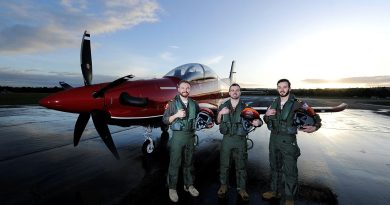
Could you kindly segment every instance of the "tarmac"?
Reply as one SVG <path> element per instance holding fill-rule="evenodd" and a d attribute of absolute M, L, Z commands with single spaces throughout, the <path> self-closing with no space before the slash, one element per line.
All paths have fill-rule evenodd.
<path fill-rule="evenodd" d="M 178 184 L 179 203 L 169 202 L 166 177 L 169 160 L 169 135 L 162 133 L 159 128 L 153 129 L 152 135 L 157 147 L 154 153 L 147 156 L 143 155 L 141 149 L 144 138 L 145 128 L 138 126 L 127 127 L 109 126 L 121 159 L 116 160 L 101 140 L 91 122 L 89 122 L 78 146 L 73 147 L 73 130 L 78 114 L 58 112 L 37 106 L 0 106 L 0 204 L 182 204 L 279 204 L 279 200 L 269 201 L 262 199 L 260 193 L 269 189 L 269 169 L 268 152 L 269 132 L 265 126 L 258 128 L 248 136 L 255 142 L 253 148 L 248 151 L 248 191 L 250 195 L 250 202 L 244 203 L 238 199 L 234 180 L 234 169 L 231 170 L 229 194 L 224 201 L 217 198 L 220 144 L 222 137 L 217 127 L 197 132 L 199 141 L 195 154 L 195 186 L 200 191 L 200 196 L 195 198 L 182 190 L 182 180 Z M 390 154 L 388 150 L 390 143 L 389 116 L 380 114 L 371 110 L 349 109 L 338 113 L 320 113 L 324 126 L 314 134 L 298 133 L 298 142 L 302 154 L 298 160 L 300 190 L 295 204 L 390 204 Z"/>

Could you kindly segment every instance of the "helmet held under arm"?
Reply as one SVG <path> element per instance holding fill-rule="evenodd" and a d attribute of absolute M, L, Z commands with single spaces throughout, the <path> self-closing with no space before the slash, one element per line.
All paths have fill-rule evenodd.
<path fill-rule="evenodd" d="M 214 114 L 212 110 L 208 108 L 200 108 L 200 110 L 198 114 L 197 113 L 196 122 L 196 130 L 202 130 L 200 129 L 210 128 L 214 126 Z"/>
<path fill-rule="evenodd" d="M 243 127 L 246 132 L 250 132 L 253 127 L 252 122 L 252 121 L 256 119 L 260 119 L 260 115 L 257 111 L 252 108 L 249 108 L 249 107 L 242 110 L 240 115 L 242 118 L 243 119 L 242 122 Z"/>
<path fill-rule="evenodd" d="M 295 111 L 293 119 L 293 125 L 298 127 L 299 128 L 303 126 L 315 126 L 316 122 L 314 117 L 316 114 L 313 108 L 310 107 L 307 103 L 303 103 L 303 105 L 299 109 Z"/>

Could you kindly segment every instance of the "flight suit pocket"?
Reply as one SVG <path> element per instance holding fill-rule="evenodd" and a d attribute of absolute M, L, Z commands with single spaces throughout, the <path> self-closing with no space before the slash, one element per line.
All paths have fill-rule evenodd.
<path fill-rule="evenodd" d="M 242 136 L 246 136 L 248 133 L 244 130 L 242 125 L 241 124 L 237 124 L 236 129 L 236 135 Z"/>
<path fill-rule="evenodd" d="M 230 130 L 229 130 L 231 126 L 230 125 L 230 119 L 229 115 L 225 114 L 226 115 L 222 115 L 222 121 L 219 127 L 220 129 L 220 133 L 224 135 L 229 134 Z"/>
<path fill-rule="evenodd" d="M 220 133 L 224 135 L 229 134 L 229 128 L 227 124 L 228 123 L 222 123 L 222 125 L 221 123 L 219 127 L 220 129 Z"/>
<path fill-rule="evenodd" d="M 182 123 L 181 123 L 177 121 L 175 121 L 171 126 L 171 130 L 174 131 L 181 131 L 182 129 Z"/>
<path fill-rule="evenodd" d="M 285 152 L 285 154 L 287 154 L 296 158 L 297 158 L 301 155 L 299 146 L 298 145 L 295 139 L 294 141 L 288 140 L 283 140 L 282 143 L 283 141 L 283 145 Z"/>
<path fill-rule="evenodd" d="M 276 127 L 276 117 L 274 116 L 269 116 L 269 119 L 267 123 L 267 128 L 271 131 L 275 129 Z"/>

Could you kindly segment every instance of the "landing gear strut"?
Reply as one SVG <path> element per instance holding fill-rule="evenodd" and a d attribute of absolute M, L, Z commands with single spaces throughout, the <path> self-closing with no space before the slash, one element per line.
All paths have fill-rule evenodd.
<path fill-rule="evenodd" d="M 154 150 L 155 148 L 153 139 L 151 138 L 152 134 L 152 129 L 149 125 L 149 127 L 145 128 L 145 132 L 144 134 L 145 140 L 143 144 L 142 149 L 143 154 L 147 155 L 151 154 Z"/>

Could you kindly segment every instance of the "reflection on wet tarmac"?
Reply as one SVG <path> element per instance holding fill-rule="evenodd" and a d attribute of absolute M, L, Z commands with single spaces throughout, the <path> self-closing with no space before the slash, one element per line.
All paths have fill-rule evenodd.
<path fill-rule="evenodd" d="M 141 151 L 144 129 L 140 127 L 125 127 L 109 126 L 121 157 L 119 161 L 114 158 L 99 138 L 92 124 L 88 124 L 78 147 L 73 146 L 73 128 L 77 115 L 49 110 L 33 106 L 0 108 L 1 149 L 0 154 L 1 185 L 0 190 L 0 204 L 173 204 L 169 201 L 166 183 L 166 175 L 169 158 L 169 136 L 158 128 L 153 130 L 152 136 L 156 141 L 157 148 L 151 156 L 143 156 Z M 297 138 L 302 154 L 298 161 L 300 190 L 296 204 L 390 204 L 390 197 L 388 193 L 390 186 L 390 154 L 388 150 L 390 142 L 389 135 L 390 131 L 388 123 L 390 117 L 366 110 L 347 110 L 340 113 L 321 114 L 324 126 L 317 132 L 312 134 L 300 133 Z M 218 200 L 216 193 L 218 188 L 219 154 L 221 136 L 217 127 L 198 132 L 199 142 L 195 156 L 195 184 L 201 194 L 195 199 L 179 188 L 179 204 L 243 204 L 238 199 L 235 184 L 231 184 L 227 200 Z M 250 196 L 250 204 L 278 204 L 278 201 L 264 201 L 259 193 L 267 190 L 269 186 L 268 146 L 269 132 L 264 126 L 249 135 L 254 142 L 254 148 L 249 150 L 248 173 L 248 189 Z M 231 171 L 231 182 L 234 182 L 234 171 Z"/>

